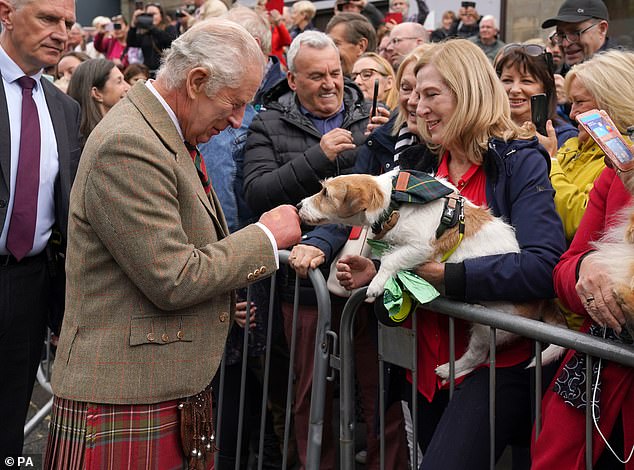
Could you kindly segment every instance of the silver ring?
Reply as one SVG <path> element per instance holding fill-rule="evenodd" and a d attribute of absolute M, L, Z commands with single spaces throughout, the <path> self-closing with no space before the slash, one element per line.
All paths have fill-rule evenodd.
<path fill-rule="evenodd" d="M 594 303 L 595 298 L 592 296 L 590 296 L 585 299 L 585 302 L 588 307 L 593 301 Z"/>

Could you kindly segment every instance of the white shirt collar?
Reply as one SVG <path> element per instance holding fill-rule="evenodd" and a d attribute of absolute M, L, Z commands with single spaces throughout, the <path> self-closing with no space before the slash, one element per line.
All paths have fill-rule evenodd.
<path fill-rule="evenodd" d="M 146 86 L 153 94 L 158 100 L 164 108 L 173 122 L 180 136 L 183 141 L 185 140 L 179 123 L 176 115 L 169 105 L 165 100 L 159 93 L 152 84 L 153 80 L 147 80 L 145 83 Z"/>
<path fill-rule="evenodd" d="M 21 77 L 25 76 L 25 72 L 17 65 L 0 45 L 0 69 L 2 76 L 6 81 L 8 83 L 12 83 Z M 40 85 L 40 81 L 42 74 L 42 70 L 39 70 L 36 74 L 29 76 L 36 81 L 36 90 Z"/>

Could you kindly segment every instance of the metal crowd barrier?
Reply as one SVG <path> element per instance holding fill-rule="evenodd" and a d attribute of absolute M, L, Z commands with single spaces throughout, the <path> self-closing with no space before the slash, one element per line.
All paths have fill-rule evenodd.
<path fill-rule="evenodd" d="M 323 274 L 318 270 L 310 270 L 308 276 L 316 293 L 318 312 L 318 322 L 315 339 L 314 365 L 311 395 L 310 418 L 306 464 L 306 469 L 318 469 L 320 464 L 322 434 L 324 423 L 323 417 L 324 413 L 326 382 L 329 364 L 328 338 L 331 333 L 331 308 L 330 297 Z M 277 274 L 271 278 L 270 296 L 264 365 L 263 393 L 260 411 L 261 415 L 258 448 L 258 470 L 261 470 L 264 463 L 263 454 L 269 390 L 269 381 L 272 344 L 273 316 L 277 279 Z M 292 414 L 293 380 L 294 357 L 296 346 L 296 329 L 299 306 L 299 280 L 297 276 L 295 284 L 291 341 L 289 345 L 290 360 L 286 386 L 286 404 L 284 434 L 282 454 L 282 468 L 287 468 Z M 245 334 L 243 343 L 240 396 L 240 411 L 237 437 L 235 470 L 240 469 L 241 463 L 242 432 L 244 424 L 244 407 L 248 349 L 248 335 Z M 217 440 L 222 432 L 222 403 L 224 392 L 224 360 L 221 366 L 217 424 Z M 285 250 L 279 252 L 280 263 L 287 264 L 290 252 Z M 250 288 L 247 292 L 247 303 L 251 301 Z M 218 453 L 215 462 L 218 469 Z"/>
<path fill-rule="evenodd" d="M 582 333 L 511 315 L 476 305 L 459 302 L 440 297 L 425 305 L 426 309 L 449 316 L 450 346 L 450 398 L 454 390 L 454 317 L 490 326 L 490 376 L 489 383 L 490 469 L 495 470 L 495 351 L 495 337 L 497 328 L 535 340 L 536 361 L 535 402 L 541 404 L 542 376 L 541 353 L 543 343 L 556 344 L 586 354 L 587 373 L 590 378 L 594 358 L 601 358 L 634 368 L 634 348 L 622 345 Z M 366 288 L 355 291 L 348 301 L 342 314 L 340 333 L 340 359 L 334 363 L 340 363 L 341 384 L 340 445 L 341 470 L 354 470 L 354 433 L 355 429 L 354 402 L 354 341 L 352 329 L 356 312 L 365 299 Z M 413 384 L 417 384 L 416 331 L 416 320 L 414 311 L 411 330 L 399 327 L 390 328 L 379 324 L 379 367 L 383 368 L 383 362 L 390 362 L 413 371 Z M 586 469 L 592 470 L 592 423 L 591 400 L 587 400 L 586 410 Z M 384 419 L 383 374 L 379 372 L 380 388 L 381 469 L 384 469 Z M 414 422 L 414 450 L 416 447 L 416 386 L 412 385 L 412 415 Z M 535 428 L 536 436 L 539 435 L 541 424 L 541 407 L 536 405 Z M 586 380 L 586 395 L 591 397 L 592 381 Z M 416 449 L 414 455 L 413 462 L 417 462 Z"/>
<path fill-rule="evenodd" d="M 314 368 L 311 395 L 310 420 L 306 461 L 306 469 L 319 469 L 320 462 L 326 383 L 329 365 L 330 353 L 327 340 L 331 334 L 331 312 L 330 295 L 327 289 L 325 280 L 320 270 L 309 270 L 309 278 L 316 293 L 318 308 L 318 325 L 315 339 Z M 263 391 L 258 449 L 258 470 L 261 470 L 264 463 L 264 441 L 269 390 L 269 381 L 273 324 L 274 294 L 276 290 L 277 274 L 271 278 L 270 299 L 264 364 Z M 290 361 L 286 387 L 287 400 L 286 405 L 282 468 L 287 468 L 287 463 L 290 434 L 291 406 L 293 394 L 293 361 L 296 343 L 296 328 L 299 303 L 299 278 L 296 278 L 293 311 L 293 330 L 290 346 Z M 51 359 L 50 334 L 46 342 L 46 353 L 37 373 L 37 381 L 51 396 L 50 401 L 43 407 L 26 424 L 24 430 L 26 438 L 51 411 L 53 399 L 49 380 Z M 242 347 L 241 382 L 239 402 L 240 410 L 237 437 L 235 470 L 240 469 L 241 465 L 242 432 L 244 428 L 244 412 L 248 350 L 248 334 L 245 334 Z M 225 380 L 225 365 L 223 360 L 220 369 L 220 383 L 217 406 L 216 439 L 222 434 L 222 408 Z M 279 252 L 280 263 L 287 264 L 290 252 L 285 250 Z M 251 301 L 250 288 L 247 292 L 247 302 Z M 218 469 L 218 452 L 215 464 Z"/>

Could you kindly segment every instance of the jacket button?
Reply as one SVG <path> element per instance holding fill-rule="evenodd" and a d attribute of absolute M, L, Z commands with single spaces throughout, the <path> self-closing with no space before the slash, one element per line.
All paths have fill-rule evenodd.
<path fill-rule="evenodd" d="M 254 280 L 255 276 L 254 277 L 254 273 L 249 273 L 247 276 L 247 280 L 250 281 Z"/>
<path fill-rule="evenodd" d="M 387 168 L 385 169 L 389 169 L 391 165 L 389 164 L 391 163 L 386 163 L 385 167 Z"/>
<path fill-rule="evenodd" d="M 261 266 L 260 268 L 260 272 L 261 274 L 265 274 L 267 271 L 267 270 L 266 266 Z"/>
<path fill-rule="evenodd" d="M 367 143 L 368 146 L 371 147 L 373 146 L 373 140 L 368 140 Z"/>
<path fill-rule="evenodd" d="M 176 335 L 178 340 L 182 340 L 184 338 L 184 334 L 182 330 L 179 330 Z"/>
<path fill-rule="evenodd" d="M 5 200 L 0 200 L 0 209 L 3 209 L 7 207 L 7 201 Z"/>
<path fill-rule="evenodd" d="M 167 333 L 163 333 L 161 337 L 162 341 L 166 343 L 169 341 L 169 335 Z"/>
<path fill-rule="evenodd" d="M 226 312 L 222 312 L 219 316 L 219 321 L 223 323 L 226 322 L 229 316 Z"/>
<path fill-rule="evenodd" d="M 259 276 L 261 272 L 259 268 L 256 268 L 254 271 L 254 273 L 255 277 L 259 277 Z"/>
<path fill-rule="evenodd" d="M 155 337 L 153 333 L 151 332 L 149 333 L 148 333 L 146 337 L 149 342 L 153 342 L 155 341 Z"/>

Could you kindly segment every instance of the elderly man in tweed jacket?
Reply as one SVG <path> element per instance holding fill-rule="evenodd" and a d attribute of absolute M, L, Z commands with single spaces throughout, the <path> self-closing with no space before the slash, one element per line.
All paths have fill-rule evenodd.
<path fill-rule="evenodd" d="M 259 222 L 230 235 L 196 145 L 206 141 L 228 126 L 237 127 L 261 80 L 265 61 L 256 42 L 243 28 L 224 19 L 200 23 L 174 42 L 155 81 L 136 85 L 90 135 L 71 195 L 69 231 L 67 306 L 53 376 L 55 398 L 46 467 L 67 468 L 70 461 L 78 468 L 210 468 L 213 447 L 208 387 L 220 362 L 235 303 L 234 289 L 272 274 L 277 269 L 277 250 L 300 241 L 299 221 L 294 207 L 284 205 L 262 215 Z"/>

